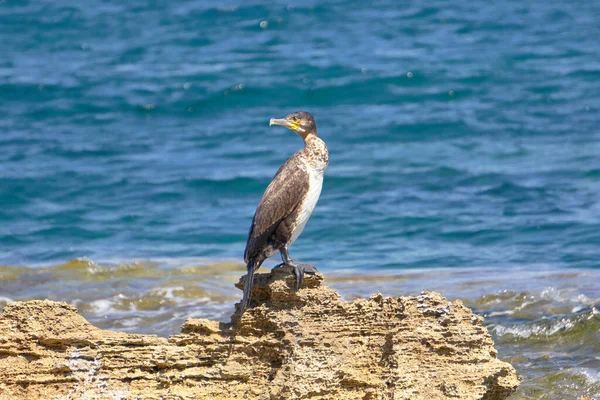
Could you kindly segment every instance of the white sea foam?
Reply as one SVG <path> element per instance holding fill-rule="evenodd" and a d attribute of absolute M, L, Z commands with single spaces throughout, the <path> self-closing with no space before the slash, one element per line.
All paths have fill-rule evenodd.
<path fill-rule="evenodd" d="M 156 294 L 156 295 L 164 297 L 165 299 L 174 300 L 180 297 L 174 295 L 175 290 L 176 291 L 181 291 L 185 290 L 185 288 L 181 286 L 178 286 L 174 287 L 167 287 L 153 288 L 151 291 L 152 294 Z"/>
<path fill-rule="evenodd" d="M 130 318 L 125 318 L 120 320 L 119 322 L 122 327 L 127 328 L 133 328 L 139 326 L 143 320 L 139 317 L 134 317 Z"/>
<path fill-rule="evenodd" d="M 533 336 L 550 336 L 560 331 L 572 329 L 577 324 L 572 320 L 567 318 L 563 318 L 546 326 L 545 325 L 536 323 L 532 325 L 513 325 L 509 326 L 501 325 L 497 325 L 493 327 L 493 331 L 499 336 L 507 335 L 509 334 L 517 337 L 526 338 Z"/>
<path fill-rule="evenodd" d="M 90 301 L 90 306 L 95 314 L 106 314 L 116 312 L 118 311 L 114 309 L 112 301 L 107 299 L 98 299 L 100 300 L 95 300 L 91 302 Z"/>
<path fill-rule="evenodd" d="M 580 369 L 579 371 L 586 379 L 589 383 L 594 384 L 599 384 L 600 382 L 600 371 L 587 368 L 583 368 L 585 369 Z"/>

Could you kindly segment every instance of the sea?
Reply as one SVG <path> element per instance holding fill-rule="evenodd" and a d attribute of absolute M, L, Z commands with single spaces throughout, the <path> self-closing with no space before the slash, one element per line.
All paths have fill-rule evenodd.
<path fill-rule="evenodd" d="M 176 333 L 187 316 L 228 321 L 241 292 L 232 286 L 245 272 L 243 258 L 246 236 L 259 198 L 281 164 L 303 145 L 300 137 L 281 127 L 269 127 L 269 120 L 301 109 L 312 113 L 331 154 L 320 200 L 301 238 L 289 249 L 293 259 L 314 264 L 347 301 L 379 292 L 389 296 L 416 295 L 422 291 L 437 290 L 450 299 L 460 299 L 484 318 L 501 358 L 515 366 L 523 384 L 510 399 L 600 399 L 600 1 L 397 1 L 165 0 L 116 2 L 103 0 L 0 0 L 0 308 L 12 301 L 45 298 L 73 303 L 88 320 L 102 328 L 167 336 Z M 264 271 L 280 262 L 276 256 L 262 267 Z"/>

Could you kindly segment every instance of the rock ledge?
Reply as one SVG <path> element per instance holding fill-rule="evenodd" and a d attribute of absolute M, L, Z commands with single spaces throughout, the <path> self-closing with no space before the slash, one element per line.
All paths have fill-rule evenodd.
<path fill-rule="evenodd" d="M 64 303 L 45 301 L 16 302 L 8 305 L 0 316 L 0 399 L 358 399 L 504 399 L 516 389 L 519 383 L 513 366 L 497 359 L 493 343 L 479 316 L 475 315 L 458 300 L 450 302 L 437 293 L 425 293 L 416 297 L 386 298 L 379 294 L 349 303 L 341 301 L 338 293 L 322 284 L 322 275 L 307 276 L 301 290 L 294 293 L 295 278 L 284 268 L 257 275 L 251 308 L 241 316 L 233 315 L 231 325 L 200 319 L 187 319 L 180 333 L 167 339 L 154 336 L 105 331 L 95 327 L 78 314 L 76 309 Z"/>

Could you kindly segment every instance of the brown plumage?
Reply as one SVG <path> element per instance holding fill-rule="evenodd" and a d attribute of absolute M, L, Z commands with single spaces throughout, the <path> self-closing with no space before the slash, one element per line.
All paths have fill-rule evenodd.
<path fill-rule="evenodd" d="M 317 137 L 316 128 L 312 115 L 305 112 L 291 113 L 283 119 L 272 119 L 271 124 L 283 125 L 299 134 L 305 142 L 305 147 L 293 155 L 282 165 L 265 191 L 256 210 L 248 236 L 244 257 L 248 272 L 241 307 L 242 311 L 249 305 L 254 273 L 266 259 L 281 251 L 283 262 L 293 267 L 297 277 L 297 288 L 302 283 L 303 270 L 290 259 L 287 249 L 301 233 L 317 202 L 321 189 L 323 175 L 328 163 L 328 153 L 325 143 Z"/>
<path fill-rule="evenodd" d="M 299 151 L 291 157 L 282 165 L 262 196 L 254 216 L 248 237 L 244 258 L 246 263 L 255 262 L 262 262 L 276 253 L 280 247 L 286 244 L 291 237 L 291 222 L 301 200 L 305 198 L 309 185 L 309 179 L 306 171 L 298 167 Z"/>

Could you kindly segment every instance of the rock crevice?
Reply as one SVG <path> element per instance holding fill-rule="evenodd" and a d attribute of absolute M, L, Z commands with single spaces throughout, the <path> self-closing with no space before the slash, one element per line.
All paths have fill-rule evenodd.
<path fill-rule="evenodd" d="M 235 314 L 229 324 L 201 319 L 188 319 L 183 325 L 180 333 L 167 338 L 107 331 L 95 327 L 78 314 L 76 309 L 64 303 L 45 301 L 16 302 L 8 305 L 0 316 L 0 399 L 334 399 L 504 399 L 518 387 L 518 379 L 512 366 L 497 359 L 492 340 L 480 317 L 475 315 L 458 300 L 450 302 L 437 293 L 425 293 L 420 296 L 390 298 L 377 294 L 368 299 L 343 302 L 335 291 L 325 286 L 321 275 L 307 276 L 301 290 L 294 292 L 295 280 L 289 271 L 278 269 L 268 274 L 256 274 L 251 306 L 243 315 Z"/>

